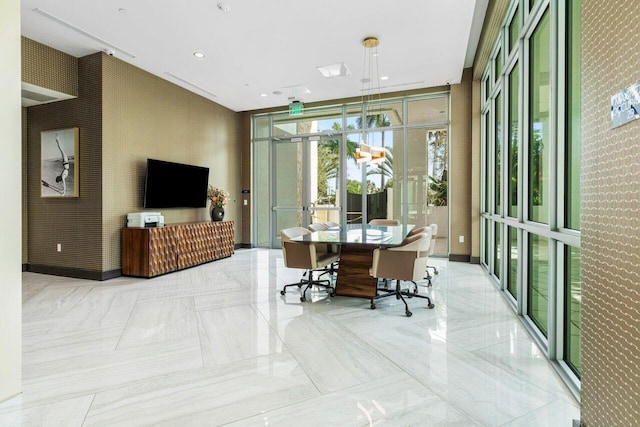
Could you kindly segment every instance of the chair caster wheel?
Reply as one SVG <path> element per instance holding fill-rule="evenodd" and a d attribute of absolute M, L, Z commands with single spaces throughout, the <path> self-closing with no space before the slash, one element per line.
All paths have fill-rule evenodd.
<path fill-rule="evenodd" d="M 332 297 L 333 297 L 337 294 L 334 292 L 332 292 L 329 294 L 331 298 Z"/>
<path fill-rule="evenodd" d="M 427 307 L 428 309 L 432 309 L 436 306 L 432 303 L 431 303 L 430 304 L 429 303 Z"/>
<path fill-rule="evenodd" d="M 286 291 L 285 293 L 285 290 L 281 290 L 280 293 L 281 295 L 285 295 Z"/>
<path fill-rule="evenodd" d="M 406 315 L 407 317 L 411 317 L 412 316 L 412 312 L 408 311 L 406 311 Z"/>
<path fill-rule="evenodd" d="M 370 307 L 372 310 L 376 309 L 376 305 L 375 303 L 371 303 Z"/>

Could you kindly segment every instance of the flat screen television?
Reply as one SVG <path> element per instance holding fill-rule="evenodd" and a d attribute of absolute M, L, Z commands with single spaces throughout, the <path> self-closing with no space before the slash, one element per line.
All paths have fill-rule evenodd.
<path fill-rule="evenodd" d="M 206 207 L 209 170 L 210 168 L 151 159 L 147 159 L 147 165 L 143 206 L 147 208 L 197 208 Z"/>

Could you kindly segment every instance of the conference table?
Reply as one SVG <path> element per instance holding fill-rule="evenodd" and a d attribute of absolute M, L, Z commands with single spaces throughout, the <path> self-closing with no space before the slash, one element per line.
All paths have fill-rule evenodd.
<path fill-rule="evenodd" d="M 413 225 L 385 226 L 376 226 L 365 224 L 346 224 L 348 225 L 315 232 L 297 237 L 291 240 L 303 242 L 323 244 L 334 244 L 340 246 L 340 259 L 336 281 L 336 295 L 365 298 L 371 298 L 377 295 L 377 279 L 369 274 L 373 259 L 373 253 L 376 248 L 397 246 L 401 245 L 407 235 L 414 227 Z"/>

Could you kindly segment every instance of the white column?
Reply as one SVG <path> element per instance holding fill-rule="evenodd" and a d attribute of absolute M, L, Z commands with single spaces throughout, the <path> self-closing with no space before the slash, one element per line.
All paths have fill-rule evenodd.
<path fill-rule="evenodd" d="M 20 393 L 21 389 L 21 332 L 22 328 L 21 315 L 21 204 L 21 59 L 20 20 L 20 0 L 2 0 L 0 4 L 0 37 L 2 41 L 0 52 L 0 122 L 2 123 L 0 137 L 2 149 L 3 165 L 0 169 L 0 196 L 3 206 L 0 212 L 0 288 L 0 402 Z"/>

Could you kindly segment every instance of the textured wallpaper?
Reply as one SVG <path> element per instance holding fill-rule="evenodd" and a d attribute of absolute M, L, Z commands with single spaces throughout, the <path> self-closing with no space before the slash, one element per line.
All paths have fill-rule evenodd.
<path fill-rule="evenodd" d="M 241 202 L 233 203 L 241 200 L 241 115 L 118 59 L 103 54 L 103 180 L 103 271 L 119 270 L 121 263 L 121 228 L 126 225 L 126 213 L 144 211 L 142 206 L 147 157 L 150 158 L 209 167 L 209 182 L 229 192 L 232 198 L 226 209 L 225 219 L 241 224 Z M 208 208 L 194 209 L 175 209 L 160 209 L 167 224 L 210 220 Z M 240 241 L 241 233 L 236 231 L 236 242 Z"/>
<path fill-rule="evenodd" d="M 21 42 L 22 52 L 22 81 L 31 84 L 75 96 L 78 96 L 78 59 L 65 53 L 22 36 Z"/>
<path fill-rule="evenodd" d="M 65 269 L 69 271 L 100 273 L 102 264 L 102 234 L 101 230 L 102 176 L 101 162 L 102 142 L 102 90 L 100 53 L 78 59 L 78 71 L 79 79 L 78 98 L 34 106 L 27 108 L 27 173 L 28 211 L 28 253 L 30 269 L 41 272 L 40 266 Z M 79 127 L 79 149 L 76 160 L 79 167 L 79 198 L 41 198 L 41 131 Z M 39 72 L 46 74 L 50 68 L 42 67 Z M 56 246 L 60 242 L 63 251 L 57 253 Z"/>
<path fill-rule="evenodd" d="M 582 217 L 582 370 L 581 418 L 583 426 L 640 426 L 640 119 L 612 130 L 610 116 L 610 96 L 640 80 L 640 0 L 618 0 L 610 1 L 582 0 Z"/>

